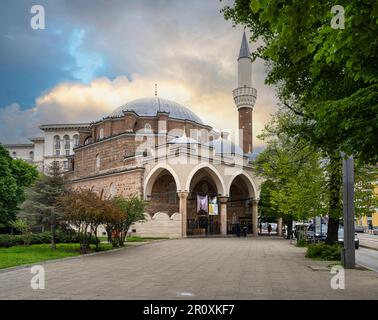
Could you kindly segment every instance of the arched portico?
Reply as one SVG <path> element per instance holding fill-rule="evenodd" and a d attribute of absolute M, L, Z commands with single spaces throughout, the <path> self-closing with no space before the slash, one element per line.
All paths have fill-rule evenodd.
<path fill-rule="evenodd" d="M 230 180 L 227 189 L 229 197 L 227 204 L 227 233 L 239 233 L 237 231 L 246 227 L 248 234 L 257 235 L 258 231 L 258 218 L 257 214 L 258 196 L 258 190 L 252 178 L 246 173 L 241 171 L 234 174 Z"/>
<path fill-rule="evenodd" d="M 202 163 L 193 168 L 188 176 L 186 186 L 187 190 L 189 190 L 187 204 L 187 235 L 205 235 L 222 234 L 222 222 L 219 201 L 220 197 L 224 196 L 226 191 L 224 180 L 216 168 L 210 164 L 206 163 Z"/>

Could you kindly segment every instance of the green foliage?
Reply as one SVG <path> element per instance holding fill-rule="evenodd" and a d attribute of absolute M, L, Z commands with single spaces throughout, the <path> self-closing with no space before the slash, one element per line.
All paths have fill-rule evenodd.
<path fill-rule="evenodd" d="M 378 145 L 375 140 L 378 135 L 378 49 L 377 40 L 378 28 L 377 17 L 378 5 L 376 1 L 343 0 L 337 3 L 345 8 L 345 29 L 333 29 L 330 25 L 332 17 L 331 8 L 334 4 L 327 1 L 320 2 L 316 0 L 299 1 L 265 0 L 236 0 L 232 6 L 226 6 L 223 10 L 224 17 L 238 24 L 245 24 L 251 29 L 251 41 L 259 39 L 260 46 L 253 55 L 254 59 L 258 57 L 266 60 L 269 68 L 266 82 L 275 86 L 278 90 L 280 101 L 294 114 L 299 115 L 298 122 L 292 123 L 287 132 L 293 135 L 300 135 L 314 147 L 319 148 L 329 156 L 343 151 L 354 156 L 364 162 L 374 164 L 378 162 Z"/>
<path fill-rule="evenodd" d="M 355 186 L 354 190 L 355 206 L 355 215 L 358 217 L 366 216 L 371 217 L 372 213 L 374 213 L 378 207 L 378 196 L 374 190 L 378 176 L 378 168 L 369 166 L 362 166 L 357 163 L 355 165 Z"/>
<path fill-rule="evenodd" d="M 309 244 L 307 250 L 306 257 L 311 258 L 313 258 L 323 260 L 334 261 L 332 260 L 340 261 L 341 257 L 341 246 L 337 244 L 330 245 L 323 243 L 317 243 L 315 244 Z"/>
<path fill-rule="evenodd" d="M 265 129 L 260 138 L 266 141 L 267 145 L 266 149 L 258 155 L 253 164 L 259 175 L 261 175 L 267 180 L 262 186 L 260 201 L 262 207 L 260 212 L 262 215 L 280 217 L 297 220 L 305 220 L 316 215 L 325 215 L 327 208 L 327 204 L 324 195 L 325 176 L 323 171 L 320 154 L 305 144 L 302 140 L 294 139 L 281 131 L 281 122 L 289 119 L 285 113 L 281 113 L 276 115 L 270 124 Z"/>
<path fill-rule="evenodd" d="M 126 238 L 127 233 L 129 229 L 132 224 L 138 221 L 144 221 L 145 219 L 144 213 L 146 204 L 144 200 L 136 196 L 132 196 L 128 198 L 118 197 L 114 198 L 114 202 L 125 214 L 125 218 L 122 222 L 120 229 L 121 233 L 120 238 L 120 245 L 124 245 L 123 244 Z"/>
<path fill-rule="evenodd" d="M 61 230 L 57 230 L 55 236 L 55 243 L 80 243 L 80 239 L 78 234 L 72 230 L 70 231 Z M 9 247 L 24 244 L 24 240 L 23 235 L 0 234 L 0 247 Z M 50 231 L 40 233 L 30 234 L 30 244 L 47 244 L 51 242 L 52 235 Z M 92 244 L 96 245 L 96 239 L 92 237 L 89 242 Z"/>
<path fill-rule="evenodd" d="M 24 189 L 32 184 L 39 175 L 37 169 L 33 166 L 19 159 L 13 159 L 9 156 L 9 152 L 0 144 L 0 224 L 9 225 L 10 221 L 14 221 L 19 208 L 18 207 L 25 199 Z"/>
<path fill-rule="evenodd" d="M 29 245 L 31 240 L 30 241 L 31 235 L 31 230 L 30 226 L 26 220 L 27 219 L 23 219 L 19 218 L 11 222 L 11 226 L 14 228 L 18 231 L 22 233 L 22 237 L 24 244 L 25 245 Z"/>
<path fill-rule="evenodd" d="M 27 190 L 26 197 L 26 201 L 22 204 L 19 216 L 24 217 L 38 225 L 48 225 L 51 229 L 52 234 L 51 241 L 52 249 L 55 249 L 55 230 L 57 225 L 63 216 L 62 210 L 59 206 L 58 201 L 59 197 L 63 194 L 67 192 L 65 185 L 65 180 L 60 170 L 59 163 L 54 161 L 48 169 L 48 175 L 41 175 L 40 177 L 32 187 Z"/>
<path fill-rule="evenodd" d="M 298 241 L 297 239 L 296 246 L 299 247 L 306 247 L 308 244 L 306 240 L 307 239 L 299 239 Z"/>

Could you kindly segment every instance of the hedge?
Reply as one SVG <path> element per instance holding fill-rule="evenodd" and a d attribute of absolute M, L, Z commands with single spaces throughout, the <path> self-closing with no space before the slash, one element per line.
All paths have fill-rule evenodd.
<path fill-rule="evenodd" d="M 17 245 L 23 245 L 24 243 L 22 235 L 0 234 L 0 247 L 9 247 Z M 78 234 L 73 231 L 66 232 L 59 230 L 57 230 L 55 239 L 56 243 L 79 243 Z M 31 240 L 30 244 L 36 244 L 51 243 L 51 232 L 47 231 L 47 232 L 32 234 L 30 238 Z M 96 240 L 93 236 L 91 239 L 91 243 L 95 244 Z"/>
<path fill-rule="evenodd" d="M 309 244 L 307 250 L 306 257 L 312 258 L 316 258 L 324 260 L 338 260 L 338 262 L 341 258 L 341 246 L 337 244 L 333 245 L 328 245 L 324 243 L 318 243 L 316 244 Z"/>

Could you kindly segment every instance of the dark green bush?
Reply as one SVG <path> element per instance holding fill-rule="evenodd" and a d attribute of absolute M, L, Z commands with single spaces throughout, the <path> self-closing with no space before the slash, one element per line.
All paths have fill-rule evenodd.
<path fill-rule="evenodd" d="M 298 247 L 306 247 L 308 243 L 307 243 L 306 239 L 299 239 L 301 240 L 297 240 L 296 245 Z"/>
<path fill-rule="evenodd" d="M 306 257 L 311 258 L 317 258 L 323 260 L 340 260 L 341 258 L 341 248 L 338 244 L 332 245 L 328 245 L 324 243 L 319 243 L 315 244 L 309 244 L 307 250 Z"/>
<path fill-rule="evenodd" d="M 79 243 L 79 238 L 77 233 L 73 230 L 57 230 L 55 239 L 56 243 Z M 22 235 L 0 234 L 0 247 L 9 247 L 17 245 L 22 245 L 24 244 L 23 240 Z M 51 232 L 47 231 L 45 232 L 32 234 L 30 244 L 36 244 L 51 243 Z M 96 241 L 95 237 L 91 237 L 90 244 L 95 244 Z"/>

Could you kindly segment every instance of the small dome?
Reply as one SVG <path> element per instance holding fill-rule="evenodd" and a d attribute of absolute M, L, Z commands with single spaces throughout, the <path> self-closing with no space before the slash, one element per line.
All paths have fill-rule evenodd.
<path fill-rule="evenodd" d="M 165 112 L 169 114 L 169 118 L 184 120 L 190 120 L 199 124 L 204 124 L 200 118 L 193 112 L 186 107 L 176 102 L 167 99 L 163 99 L 158 97 L 154 97 L 152 98 L 147 98 L 137 99 L 127 103 L 119 107 L 112 112 L 108 117 L 122 117 L 124 111 L 133 111 L 139 116 L 156 116 L 158 112 Z"/>
<path fill-rule="evenodd" d="M 188 137 L 184 135 L 185 136 L 183 136 L 176 138 L 175 138 L 168 142 L 170 144 L 198 144 L 198 141 L 190 137 Z"/>
<path fill-rule="evenodd" d="M 234 143 L 228 140 L 220 139 L 219 139 L 208 142 L 206 145 L 214 148 L 217 154 L 231 154 L 244 155 L 243 150 L 238 146 Z"/>

